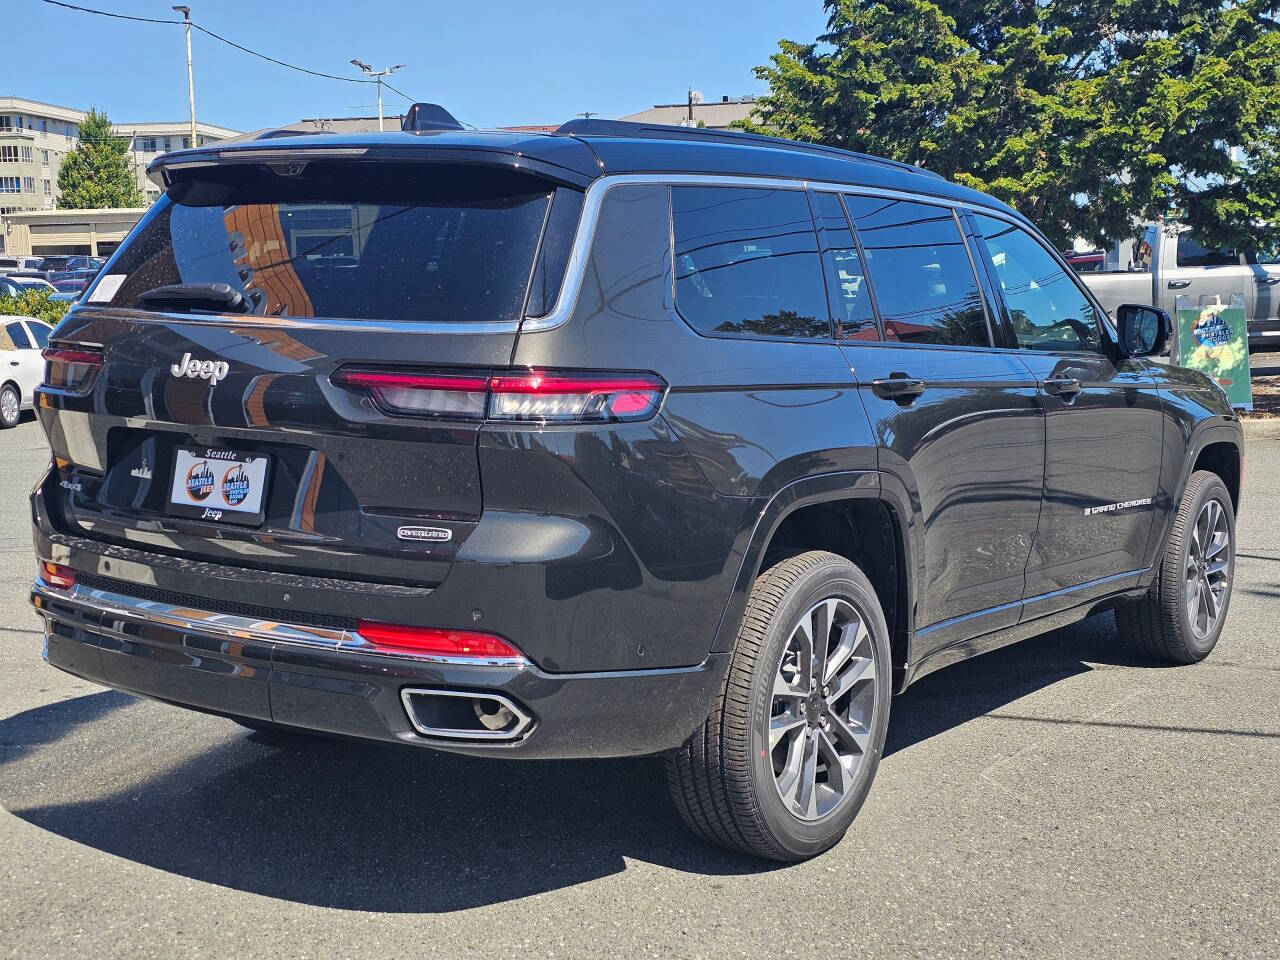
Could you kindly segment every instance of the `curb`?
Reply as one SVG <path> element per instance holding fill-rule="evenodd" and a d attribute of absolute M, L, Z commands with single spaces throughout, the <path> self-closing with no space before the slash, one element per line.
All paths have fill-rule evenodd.
<path fill-rule="evenodd" d="M 1242 418 L 1241 422 L 1246 439 L 1256 440 L 1261 439 L 1280 439 L 1280 417 L 1268 417 L 1264 418 Z"/>

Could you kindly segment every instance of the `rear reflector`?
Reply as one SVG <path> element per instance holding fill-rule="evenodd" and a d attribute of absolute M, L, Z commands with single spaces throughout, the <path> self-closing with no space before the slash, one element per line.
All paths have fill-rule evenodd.
<path fill-rule="evenodd" d="M 649 374 L 577 374 L 538 372 L 480 375 L 342 368 L 333 374 L 330 382 L 347 389 L 367 391 L 379 408 L 390 414 L 478 420 L 482 419 L 552 423 L 600 423 L 645 420 L 658 412 L 666 386 L 664 380 Z"/>
<path fill-rule="evenodd" d="M 414 653 L 438 656 L 481 660 L 504 659 L 522 659 L 522 653 L 498 636 L 479 632 L 399 625 L 361 620 L 357 629 L 358 634 L 379 650 Z"/>
<path fill-rule="evenodd" d="M 74 569 L 64 565 L 42 560 L 39 564 L 39 573 L 42 580 L 51 586 L 61 589 L 69 589 L 75 586 L 76 578 L 76 573 Z"/>
<path fill-rule="evenodd" d="M 42 387 L 67 393 L 80 394 L 87 391 L 94 376 L 103 364 L 102 352 L 84 348 L 75 349 L 50 347 L 42 351 L 46 364 L 44 380 Z"/>

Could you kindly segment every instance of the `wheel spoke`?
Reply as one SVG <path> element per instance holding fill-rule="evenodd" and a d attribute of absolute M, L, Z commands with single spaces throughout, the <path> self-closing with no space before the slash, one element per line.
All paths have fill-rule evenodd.
<path fill-rule="evenodd" d="M 865 625 L 859 619 L 843 624 L 840 628 L 840 637 L 836 647 L 829 655 L 821 682 L 826 686 L 843 669 L 855 652 L 861 645 L 867 635 Z"/>
<path fill-rule="evenodd" d="M 847 769 L 836 745 L 826 731 L 818 731 L 818 748 L 826 761 L 827 771 L 827 788 L 835 795 L 833 805 L 842 797 L 848 788 L 849 784 L 850 773 Z"/>
<path fill-rule="evenodd" d="M 810 688 L 813 675 L 814 639 L 809 618 L 803 618 L 797 626 L 793 639 L 797 641 L 799 649 L 797 660 L 797 684 L 807 694 Z"/>
<path fill-rule="evenodd" d="M 815 738 L 805 737 L 800 741 L 802 758 L 800 771 L 790 800 L 805 819 L 814 819 L 816 815 L 817 742 Z"/>
<path fill-rule="evenodd" d="M 1201 589 L 1201 595 L 1204 599 L 1208 620 L 1206 626 L 1206 631 L 1212 628 L 1217 618 L 1218 612 L 1218 599 L 1213 589 L 1208 583 L 1204 583 Z"/>
<path fill-rule="evenodd" d="M 826 674 L 826 668 L 832 627 L 835 622 L 835 616 L 838 600 L 828 599 L 814 608 L 812 612 L 812 636 L 814 661 L 813 674 L 821 683 Z"/>
<path fill-rule="evenodd" d="M 782 676 L 781 668 L 775 674 L 772 695 L 774 699 L 795 699 L 807 696 L 808 691 L 800 689 L 799 685 L 790 683 Z"/>
<path fill-rule="evenodd" d="M 870 738 L 869 731 L 855 728 L 843 718 L 835 713 L 827 713 L 831 724 L 831 733 L 835 739 L 861 754 L 865 754 Z"/>
<path fill-rule="evenodd" d="M 874 662 L 871 657 L 857 659 L 845 669 L 843 673 L 835 678 L 831 692 L 827 699 L 829 703 L 835 703 L 857 684 L 875 678 Z"/>
<path fill-rule="evenodd" d="M 796 717 L 789 714 L 784 714 L 779 716 L 771 718 L 769 726 L 769 739 L 768 748 L 771 753 L 781 741 L 792 736 L 798 731 L 802 731 L 807 721 L 804 717 Z"/>

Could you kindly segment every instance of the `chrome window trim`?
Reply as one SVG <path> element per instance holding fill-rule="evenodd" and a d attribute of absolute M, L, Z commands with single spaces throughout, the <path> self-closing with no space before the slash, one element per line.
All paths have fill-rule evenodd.
<path fill-rule="evenodd" d="M 1002 211 L 967 201 L 937 195 L 924 191 L 914 192 L 854 184 L 781 177 L 722 174 L 649 174 L 608 174 L 592 182 L 586 192 L 578 228 L 557 299 L 551 312 L 538 317 L 526 317 L 520 327 L 520 333 L 550 331 L 566 323 L 573 313 L 583 284 L 588 259 L 604 200 L 609 191 L 617 187 L 635 185 L 757 187 L 769 189 L 813 190 L 864 195 L 927 203 L 952 209 L 970 209 L 998 214 Z"/>
<path fill-rule="evenodd" d="M 378 650 L 357 632 L 344 629 L 266 621 L 250 617 L 192 609 L 156 601 L 151 601 L 77 584 L 68 589 L 55 588 L 39 576 L 33 584 L 33 592 L 55 603 L 69 604 L 83 611 L 102 617 L 115 617 L 130 621 L 154 624 L 178 631 L 225 638 L 230 640 L 289 645 L 340 653 L 375 656 L 426 663 L 525 668 L 529 663 L 524 657 L 467 658 Z M 44 616 L 58 619 L 56 612 L 37 606 L 38 611 Z M 103 622 L 98 628 L 112 633 L 119 632 Z"/>

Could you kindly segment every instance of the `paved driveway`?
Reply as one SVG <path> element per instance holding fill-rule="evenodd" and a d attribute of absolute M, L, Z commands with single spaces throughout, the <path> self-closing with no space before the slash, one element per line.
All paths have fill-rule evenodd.
<path fill-rule="evenodd" d="M 1224 640 L 1207 664 L 1179 670 L 1142 665 L 1117 648 L 1110 614 L 930 676 L 895 702 L 887 753 L 867 804 L 844 843 L 813 862 L 781 869 L 701 846 L 686 835 L 667 800 L 656 760 L 505 763 L 319 741 L 310 750 L 280 749 L 231 723 L 108 692 L 45 667 L 25 592 L 32 568 L 25 495 L 47 456 L 37 426 L 31 422 L 0 436 L 0 748 L 0 957 L 83 957 L 770 956 L 1280 957 L 1280 519 L 1280 440 L 1250 441 L 1235 599 Z"/>

